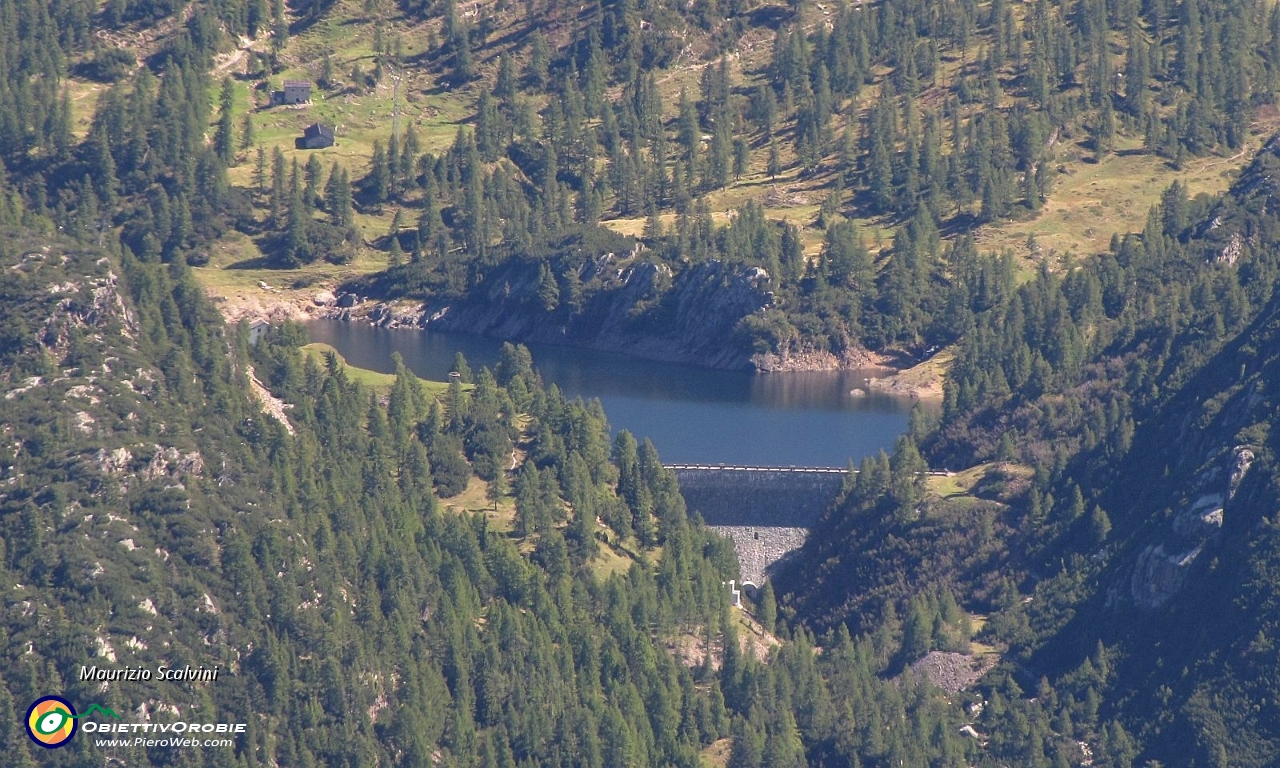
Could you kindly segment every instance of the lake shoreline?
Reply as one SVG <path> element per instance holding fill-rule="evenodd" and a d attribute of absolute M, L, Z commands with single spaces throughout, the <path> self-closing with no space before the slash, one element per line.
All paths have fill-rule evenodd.
<path fill-rule="evenodd" d="M 529 342 L 533 363 L 547 387 L 555 386 L 566 399 L 599 400 L 614 431 L 628 429 L 639 441 L 649 437 L 665 460 L 676 463 L 719 463 L 758 466 L 844 466 L 891 447 L 906 428 L 915 399 L 869 388 L 866 380 L 882 375 L 884 370 L 803 371 L 766 375 L 737 370 L 713 369 L 684 362 L 656 361 L 612 351 Z M 446 380 L 457 354 L 462 352 L 473 371 L 494 366 L 501 357 L 502 340 L 462 331 L 407 327 L 393 328 L 334 319 L 313 319 L 303 325 L 311 341 L 332 345 L 353 366 L 385 374 L 394 370 L 393 357 L 397 354 L 409 370 L 428 380 Z"/>
<path fill-rule="evenodd" d="M 933 401 L 943 398 L 942 371 L 930 366 L 931 360 L 919 364 L 867 350 L 850 350 L 840 355 L 825 351 L 799 351 L 784 353 L 758 353 L 750 356 L 748 365 L 718 365 L 665 352 L 659 345 L 634 345 L 621 349 L 613 346 L 588 344 L 542 338 L 523 340 L 479 333 L 488 338 L 517 342 L 532 341 L 566 347 L 618 353 L 644 360 L 689 364 L 714 370 L 730 370 L 761 374 L 866 370 L 884 371 L 884 376 L 869 379 L 868 391 Z M 337 296 L 327 289 L 278 288 L 260 282 L 257 292 L 220 295 L 210 290 L 210 295 L 228 323 L 262 320 L 273 323 L 286 321 L 337 320 L 362 323 L 381 328 L 428 330 L 448 312 L 448 308 L 432 314 L 424 305 L 412 302 L 391 303 L 360 299 L 350 294 Z M 454 327 L 437 328 L 450 332 L 476 332 Z"/>

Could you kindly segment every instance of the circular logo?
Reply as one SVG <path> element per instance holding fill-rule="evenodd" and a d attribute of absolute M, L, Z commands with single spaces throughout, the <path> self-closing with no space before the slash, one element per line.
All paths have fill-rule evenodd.
<path fill-rule="evenodd" d="M 77 730 L 76 711 L 69 702 L 59 696 L 44 696 L 33 703 L 28 711 L 26 719 L 26 729 L 29 736 L 36 744 L 49 749 L 60 747 L 68 743 Z"/>

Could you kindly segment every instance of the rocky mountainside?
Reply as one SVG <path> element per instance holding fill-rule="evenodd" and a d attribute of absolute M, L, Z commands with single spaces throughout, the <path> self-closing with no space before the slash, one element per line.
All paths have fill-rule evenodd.
<path fill-rule="evenodd" d="M 735 268 L 714 260 L 696 265 L 674 276 L 668 266 L 638 259 L 622 267 L 615 266 L 615 257 L 606 255 L 584 265 L 580 280 L 588 286 L 578 312 L 568 305 L 547 311 L 539 296 L 539 270 L 536 264 L 508 263 L 491 275 L 474 293 L 458 303 L 424 306 L 426 324 L 443 329 L 469 331 L 506 339 L 567 344 L 625 352 L 643 357 L 695 363 L 720 368 L 750 368 L 752 351 L 748 340 L 737 331 L 740 320 L 772 305 L 773 296 L 767 290 L 767 275 L 760 268 Z"/>
<path fill-rule="evenodd" d="M 1280 684 L 1275 675 L 1280 656 L 1273 639 L 1280 631 L 1280 465 L 1280 299 L 1277 295 L 1246 330 L 1226 345 L 1135 437 L 1134 446 L 1104 501 L 1123 537 L 1098 555 L 1107 563 L 1098 576 L 1094 596 L 1078 605 L 1076 616 L 1036 656 L 1046 666 L 1055 656 L 1087 653 L 1099 640 L 1122 649 L 1115 669 L 1117 704 L 1142 726 L 1138 730 L 1170 766 L 1179 754 L 1199 755 L 1207 763 L 1266 767 L 1280 758 Z"/>
<path fill-rule="evenodd" d="M 725 633 L 723 576 L 736 576 L 731 545 L 688 523 L 675 483 L 650 447 L 632 451 L 624 469 L 638 512 L 620 497 L 604 414 L 543 389 L 528 360 L 499 369 L 522 406 L 484 369 L 465 392 L 459 382 L 441 404 L 406 371 L 385 391 L 370 391 L 334 361 L 327 368 L 303 358 L 299 328 L 276 328 L 250 344 L 246 327 L 224 327 L 183 263 L 165 264 L 24 231 L 0 233 L 0 641 L 0 750 L 6 766 L 170 766 L 481 765 L 496 753 L 508 764 L 571 764 L 570 755 L 594 754 L 593 766 L 625 764 L 622 731 L 644 730 L 654 764 L 694 764 L 699 749 L 728 735 L 724 698 L 694 689 L 693 673 L 658 644 L 682 626 L 698 626 L 703 647 Z M 86 733 L 39 757 L 21 723 L 31 701 L 58 693 L 86 713 L 95 702 L 127 723 L 246 723 L 226 744 L 174 750 L 165 742 L 102 744 Z M 665 701 L 720 709 L 706 727 L 658 743 L 638 692 L 628 718 L 606 703 L 603 727 L 591 712 L 613 697 L 605 690 L 638 683 Z M 627 551 L 651 563 L 638 538 L 665 545 L 662 584 L 647 566 L 604 582 L 594 565 L 605 549 L 595 509 L 627 536 Z M 574 467 L 574 522 L 556 471 L 529 462 L 510 480 L 503 469 L 517 439 L 537 461 Z M 669 619 L 614 611 L 618 638 L 602 622 L 606 601 L 620 605 L 639 591 Z M 216 679 L 165 677 L 160 667 L 219 669 Z M 474 472 L 496 472 L 490 504 Z M 679 705 L 667 705 L 659 727 L 681 722 Z M 441 509 L 445 495 L 468 513 Z M 609 549 L 611 566 L 627 557 Z M 627 655 L 646 661 L 628 669 Z"/>
<path fill-rule="evenodd" d="M 1021 288 L 1010 304 L 978 319 L 977 342 L 960 351 L 940 429 L 921 437 L 925 459 L 990 463 L 991 469 L 964 494 L 904 477 L 920 466 L 914 443 L 906 438 L 890 460 L 868 462 L 849 497 L 820 521 L 801 555 L 778 580 L 783 608 L 819 630 L 837 621 L 863 628 L 869 615 L 891 616 L 909 595 L 949 589 L 965 595 L 965 605 L 991 615 L 981 637 L 1006 653 L 1002 671 L 988 677 L 989 695 L 1036 695 L 1048 712 L 1076 719 L 1053 727 L 1065 734 L 1098 717 L 1113 717 L 1126 733 L 1105 735 L 1113 754 L 1125 752 L 1167 765 L 1272 766 L 1280 759 L 1280 650 L 1280 444 L 1280 187 L 1280 141 L 1272 140 L 1221 200 L 1188 199 L 1173 188 L 1151 215 L 1144 233 L 1117 240 L 1097 268 L 1058 278 L 1045 273 Z M 987 713 L 973 726 L 982 733 L 1000 729 L 1006 715 Z M 883 578 L 910 562 L 910 583 Z"/>
<path fill-rule="evenodd" d="M 360 317 L 381 325 L 407 325 L 475 333 L 506 339 L 570 345 L 621 352 L 646 358 L 741 370 L 805 370 L 865 367 L 873 357 L 859 348 L 839 352 L 809 349 L 797 340 L 774 349 L 756 343 L 747 325 L 762 322 L 776 312 L 769 272 L 762 267 L 713 259 L 675 269 L 663 261 L 646 259 L 644 249 L 589 254 L 573 251 L 560 255 L 553 270 L 547 263 L 513 257 L 495 266 L 473 288 L 462 292 L 412 286 L 415 264 L 347 283 L 339 297 L 337 317 Z"/>

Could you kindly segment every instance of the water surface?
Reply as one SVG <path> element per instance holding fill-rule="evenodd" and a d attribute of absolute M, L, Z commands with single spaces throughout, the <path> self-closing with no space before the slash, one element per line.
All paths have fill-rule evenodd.
<path fill-rule="evenodd" d="M 865 379 L 878 371 L 797 372 L 760 374 L 646 360 L 615 353 L 543 344 L 529 344 L 535 366 L 548 384 L 555 383 L 570 397 L 599 398 L 614 430 L 625 429 L 652 440 L 665 462 L 816 466 L 843 466 L 882 449 L 889 451 L 897 437 L 905 431 L 912 399 L 865 391 Z M 331 344 L 354 366 L 391 373 L 391 353 L 399 352 L 408 367 L 424 378 L 445 380 L 457 351 L 462 351 L 473 369 L 495 364 L 502 344 L 501 340 L 455 332 L 380 328 L 357 322 L 318 320 L 306 324 L 313 341 Z"/>

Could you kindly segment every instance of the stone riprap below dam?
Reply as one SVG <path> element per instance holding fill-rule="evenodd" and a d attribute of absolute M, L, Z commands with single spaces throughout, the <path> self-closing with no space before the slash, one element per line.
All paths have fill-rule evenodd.
<path fill-rule="evenodd" d="M 710 526 L 715 532 L 732 540 L 737 554 L 740 567 L 741 578 L 744 584 L 761 585 L 765 579 L 768 567 L 790 552 L 802 546 L 807 537 L 809 529 L 793 527 L 723 526 Z"/>
<path fill-rule="evenodd" d="M 761 584 L 772 564 L 803 544 L 808 531 L 840 492 L 845 470 L 830 468 L 783 467 L 748 467 L 705 465 L 670 465 L 676 475 L 690 515 L 697 511 L 710 527 L 734 541 L 743 581 Z"/>

